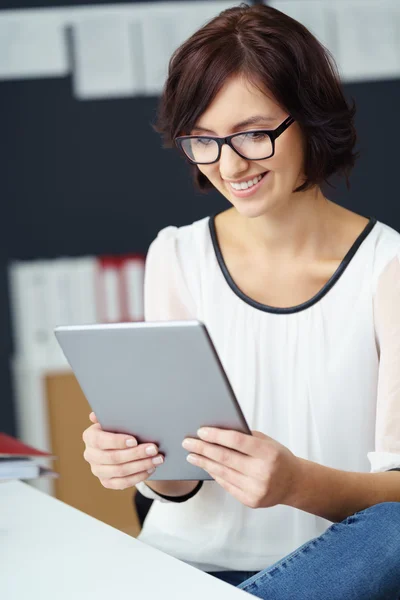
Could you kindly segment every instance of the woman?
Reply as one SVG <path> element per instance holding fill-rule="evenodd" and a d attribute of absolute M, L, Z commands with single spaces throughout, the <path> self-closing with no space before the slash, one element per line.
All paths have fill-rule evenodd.
<path fill-rule="evenodd" d="M 135 485 L 144 495 L 155 499 L 139 539 L 265 599 L 396 599 L 400 590 L 400 472 L 400 453 L 400 233 L 371 217 L 361 216 L 328 200 L 320 185 L 335 173 L 348 176 L 355 161 L 354 109 L 346 104 L 331 57 L 305 27 L 270 6 L 241 6 L 224 11 L 185 42 L 172 56 L 156 127 L 169 146 L 175 142 L 189 162 L 200 189 L 216 187 L 232 206 L 227 210 L 182 227 L 166 226 L 151 244 L 146 263 L 145 292 L 146 320 L 199 319 L 207 326 L 252 431 L 252 436 L 212 428 L 184 444 L 191 460 L 212 475 L 215 482 L 149 482 L 145 480 L 163 459 L 152 444 L 154 460 L 133 437 L 103 432 L 92 413 L 93 424 L 84 433 L 86 459 L 105 488 L 122 489 Z"/>

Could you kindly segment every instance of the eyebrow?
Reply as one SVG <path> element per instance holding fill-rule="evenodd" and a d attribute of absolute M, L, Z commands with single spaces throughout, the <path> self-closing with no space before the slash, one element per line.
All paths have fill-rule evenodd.
<path fill-rule="evenodd" d="M 231 127 L 232 131 L 237 131 L 250 125 L 265 123 L 269 124 L 276 121 L 276 117 L 269 117 L 262 115 L 256 115 L 235 124 L 232 128 Z M 191 129 L 200 132 L 212 133 L 216 135 L 212 130 L 196 125 Z"/>

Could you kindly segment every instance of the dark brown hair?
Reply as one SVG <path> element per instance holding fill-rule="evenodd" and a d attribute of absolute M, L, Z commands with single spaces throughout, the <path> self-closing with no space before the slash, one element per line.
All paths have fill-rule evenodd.
<path fill-rule="evenodd" d="M 165 147 L 172 147 L 175 136 L 189 134 L 197 120 L 210 104 L 229 77 L 236 75 L 244 75 L 248 81 L 265 92 L 269 91 L 280 106 L 296 119 L 303 133 L 305 140 L 305 182 L 294 191 L 302 191 L 321 184 L 334 174 L 344 174 L 349 188 L 349 175 L 359 154 L 353 152 L 356 139 L 354 123 L 355 105 L 349 106 L 344 96 L 335 62 L 329 51 L 301 24 L 280 11 L 265 5 L 242 5 L 224 10 L 191 36 L 175 51 L 170 60 L 168 74 L 159 105 L 158 117 L 154 127 L 163 137 Z M 205 190 L 213 186 L 195 165 L 191 165 L 198 188 Z"/>

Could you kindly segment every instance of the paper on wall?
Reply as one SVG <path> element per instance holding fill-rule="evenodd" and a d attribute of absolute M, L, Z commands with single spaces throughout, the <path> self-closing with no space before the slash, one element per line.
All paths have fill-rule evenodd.
<path fill-rule="evenodd" d="M 150 12 L 142 17 L 143 39 L 143 48 L 146 94 L 151 95 L 158 95 L 161 91 L 166 80 L 169 60 L 176 48 L 196 30 L 197 23 L 199 22 L 199 14 L 193 19 L 193 14 L 186 15 L 181 19 L 177 9 L 176 14 L 151 14 Z"/>
<path fill-rule="evenodd" d="M 76 96 L 82 99 L 132 96 L 144 94 L 159 95 L 166 79 L 168 61 L 173 52 L 189 35 L 222 10 L 231 6 L 237 6 L 237 2 L 197 1 L 193 2 L 160 2 L 70 7 L 45 9 L 0 11 L 0 79 L 10 79 L 65 76 L 70 72 L 66 28 L 71 27 L 75 42 L 72 47 L 75 64 L 73 79 Z M 270 0 L 268 3 L 303 23 L 332 53 L 338 64 L 343 78 L 347 81 L 376 80 L 400 76 L 400 0 Z"/>
<path fill-rule="evenodd" d="M 337 21 L 338 42 L 337 57 L 343 81 L 364 81 L 400 77 L 400 2 L 396 1 L 386 0 L 382 2 L 368 0 L 347 2 L 343 3 L 337 0 L 335 6 L 335 17 Z"/>
<path fill-rule="evenodd" d="M 16 10 L 16 17 L 0 19 L 0 79 L 10 79 L 31 78 L 65 76 L 69 70 L 69 64 L 64 27 L 44 11 L 42 17 L 39 8 L 37 18 L 31 20 L 18 18 Z"/>
<path fill-rule="evenodd" d="M 143 62 L 141 57 L 142 49 L 139 26 L 135 21 L 131 22 L 118 16 L 106 15 L 89 17 L 72 25 L 72 40 L 74 61 L 73 84 L 76 97 L 80 99 L 89 99 L 101 97 L 111 98 L 138 95 L 143 89 L 143 71 L 140 66 Z"/>
<path fill-rule="evenodd" d="M 192 2 L 154 3 L 141 13 L 141 20 L 143 32 L 143 55 L 145 74 L 145 87 L 147 95 L 158 95 L 162 91 L 167 75 L 169 61 L 174 51 L 197 30 L 222 11 L 233 6 L 237 6 L 237 2 L 223 1 L 210 1 L 208 2 Z"/>
<path fill-rule="evenodd" d="M 329 5 L 321 0 L 272 0 L 264 3 L 283 12 L 294 19 L 298 21 L 302 24 L 335 56 L 336 46 L 335 24 L 330 17 Z"/>

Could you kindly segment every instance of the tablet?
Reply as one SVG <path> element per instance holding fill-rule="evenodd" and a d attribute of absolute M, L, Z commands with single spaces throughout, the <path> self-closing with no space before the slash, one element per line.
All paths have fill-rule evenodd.
<path fill-rule="evenodd" d="M 251 433 L 217 354 L 216 350 L 205 325 L 197 320 L 121 323 L 55 327 L 54 333 L 67 359 L 86 398 L 104 430 L 134 435 L 139 443 L 155 442 L 166 458 L 148 480 L 207 480 L 212 478 L 206 471 L 186 461 L 187 452 L 181 445 L 184 437 L 198 437 L 196 432 L 200 426 L 211 426 Z"/>

